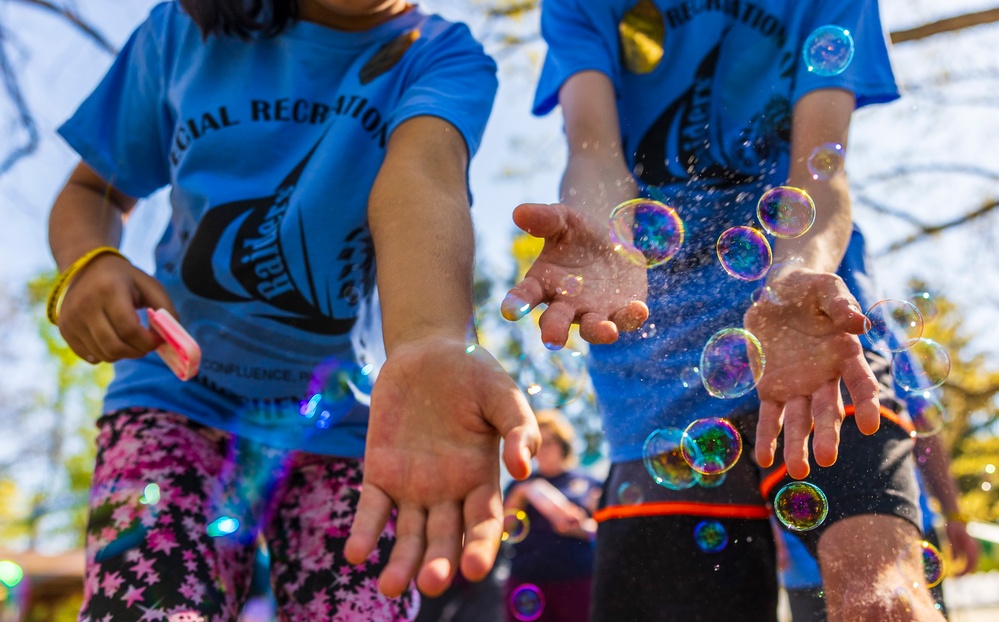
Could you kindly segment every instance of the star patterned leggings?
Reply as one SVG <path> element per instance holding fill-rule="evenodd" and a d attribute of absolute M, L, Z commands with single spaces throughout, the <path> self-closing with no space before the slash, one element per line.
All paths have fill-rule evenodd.
<path fill-rule="evenodd" d="M 391 600 L 377 592 L 376 582 L 394 540 L 394 518 L 367 562 L 356 567 L 344 560 L 343 549 L 355 511 L 362 477 L 362 463 L 358 460 L 274 450 L 168 412 L 146 409 L 129 409 L 106 415 L 99 420 L 98 450 L 89 508 L 84 599 L 79 619 L 86 622 L 116 621 L 227 622 L 236 620 L 249 589 L 255 551 L 260 539 L 267 542 L 271 564 L 271 581 L 281 621 L 399 621 L 415 619 L 420 597 L 412 587 L 399 598 Z"/>

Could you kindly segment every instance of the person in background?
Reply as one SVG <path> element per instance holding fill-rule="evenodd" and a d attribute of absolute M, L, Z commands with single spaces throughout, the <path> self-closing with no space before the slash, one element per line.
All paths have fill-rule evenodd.
<path fill-rule="evenodd" d="M 536 457 L 537 467 L 531 477 L 508 486 L 504 500 L 507 524 L 525 532 L 507 544 L 510 560 L 510 573 L 506 583 L 507 621 L 525 620 L 524 612 L 518 611 L 515 592 L 525 584 L 537 588 L 544 602 L 540 617 L 531 619 L 548 622 L 575 622 L 588 619 L 594 554 L 595 521 L 592 517 L 600 495 L 601 481 L 576 468 L 575 435 L 573 427 L 558 410 L 543 410 L 536 413 L 542 441 Z"/>

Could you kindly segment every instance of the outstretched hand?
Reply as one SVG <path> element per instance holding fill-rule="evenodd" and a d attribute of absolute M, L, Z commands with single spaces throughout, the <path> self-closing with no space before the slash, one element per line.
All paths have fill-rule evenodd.
<path fill-rule="evenodd" d="M 648 317 L 646 268 L 632 263 L 622 255 L 614 251 L 607 227 L 594 224 L 578 211 L 561 204 L 522 204 L 515 209 L 513 216 L 517 226 L 532 236 L 545 239 L 543 250 L 522 281 L 509 291 L 500 308 L 506 320 L 516 321 L 541 303 L 549 305 L 539 320 L 542 339 L 547 347 L 557 350 L 567 342 L 570 325 L 578 322 L 581 337 L 590 343 L 605 344 L 616 341 L 620 332 L 637 330 Z"/>
<path fill-rule="evenodd" d="M 745 327 L 761 341 L 766 362 L 764 373 L 757 387 L 761 403 L 756 443 L 756 460 L 763 468 L 772 465 L 780 431 L 784 428 L 784 459 L 790 475 L 799 480 L 809 474 L 807 442 L 811 434 L 816 464 L 830 467 L 837 459 L 841 425 L 845 417 L 839 383 L 844 383 L 854 405 L 856 424 L 861 432 L 868 435 L 875 433 L 881 424 L 877 382 L 866 360 L 857 335 L 865 331 L 865 316 L 839 276 L 796 268 L 774 280 L 769 294 L 749 308 L 744 317 Z"/>
<path fill-rule="evenodd" d="M 420 590 L 431 597 L 442 593 L 454 578 L 459 562 L 463 575 L 473 582 L 484 579 L 494 564 L 502 533 L 503 509 L 499 479 L 499 444 L 504 441 L 502 458 L 510 474 L 519 480 L 529 476 L 531 459 L 540 445 L 540 431 L 525 397 L 500 365 L 481 347 L 468 348 L 462 341 L 433 337 L 400 345 L 392 352 L 380 372 L 372 392 L 362 491 L 345 553 L 350 563 L 362 564 L 374 548 L 393 509 L 397 509 L 396 540 L 389 559 L 379 578 L 379 589 L 388 596 L 399 596 L 415 577 Z"/>

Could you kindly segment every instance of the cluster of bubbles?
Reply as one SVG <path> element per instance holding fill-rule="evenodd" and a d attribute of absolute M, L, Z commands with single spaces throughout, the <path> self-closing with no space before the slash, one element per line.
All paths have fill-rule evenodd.
<path fill-rule="evenodd" d="M 822 524 L 828 513 L 828 501 L 824 492 L 812 483 L 801 481 L 794 481 L 786 485 L 777 493 L 774 503 L 774 512 L 779 521 L 789 529 L 798 532 L 807 531 L 815 528 Z"/>
<path fill-rule="evenodd" d="M 648 473 L 657 484 L 671 490 L 682 490 L 698 485 L 709 488 L 717 487 L 724 481 L 725 473 L 733 467 L 741 456 L 743 445 L 741 435 L 727 419 L 713 417 L 695 420 L 683 430 L 673 427 L 666 427 L 655 430 L 647 437 L 643 447 L 643 463 Z M 640 490 L 632 492 L 629 487 L 634 485 L 626 482 L 619 487 L 618 494 L 623 504 L 626 493 L 640 502 Z"/>
<path fill-rule="evenodd" d="M 823 77 L 828 77 L 841 74 L 852 62 L 855 50 L 854 40 L 849 30 L 836 25 L 824 25 L 813 31 L 805 41 L 802 52 L 807 69 L 813 74 Z"/>
<path fill-rule="evenodd" d="M 514 617 L 521 622 L 531 622 L 540 618 L 544 610 L 545 604 L 544 596 L 541 590 L 538 586 L 531 584 L 521 584 L 512 591 L 509 602 L 510 609 Z"/>
<path fill-rule="evenodd" d="M 925 436 L 937 433 L 943 426 L 945 411 L 933 391 L 945 382 L 950 373 L 951 361 L 945 348 L 937 342 L 923 337 L 924 321 L 932 320 L 938 312 L 937 304 L 930 294 L 923 292 L 908 300 L 887 299 L 875 303 L 866 313 L 867 328 L 865 336 L 871 347 L 884 353 L 891 357 L 890 372 L 897 386 L 907 393 L 904 397 L 917 435 Z"/>

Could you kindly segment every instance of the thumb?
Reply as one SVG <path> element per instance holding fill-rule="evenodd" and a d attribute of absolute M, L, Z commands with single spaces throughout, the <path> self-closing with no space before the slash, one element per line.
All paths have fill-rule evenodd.
<path fill-rule="evenodd" d="M 513 216 L 514 223 L 521 229 L 534 237 L 550 238 L 566 228 L 566 207 L 558 204 L 548 204 L 528 203 L 519 205 L 514 209 Z"/>

